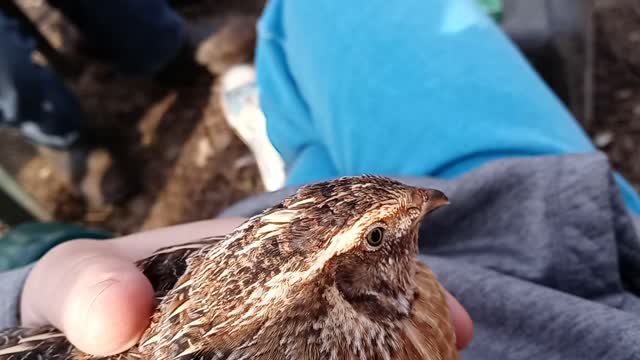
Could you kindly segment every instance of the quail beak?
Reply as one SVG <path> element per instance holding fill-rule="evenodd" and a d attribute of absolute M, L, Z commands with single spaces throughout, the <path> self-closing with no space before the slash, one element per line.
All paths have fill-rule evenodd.
<path fill-rule="evenodd" d="M 423 210 L 425 214 L 427 214 L 432 211 L 436 209 L 449 204 L 450 202 L 445 194 L 438 190 L 433 189 L 429 189 L 424 191 L 426 196 L 426 200 L 423 205 Z"/>
<path fill-rule="evenodd" d="M 412 202 L 420 211 L 420 216 L 416 217 L 415 224 L 416 228 L 423 219 L 425 215 L 436 209 L 449 204 L 449 200 L 445 194 L 438 190 L 432 189 L 418 189 L 412 196 Z"/>

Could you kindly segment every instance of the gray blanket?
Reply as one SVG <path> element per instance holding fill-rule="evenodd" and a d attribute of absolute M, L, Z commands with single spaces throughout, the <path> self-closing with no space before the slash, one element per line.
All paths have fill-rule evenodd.
<path fill-rule="evenodd" d="M 463 359 L 640 359 L 640 244 L 635 217 L 628 213 L 614 184 L 612 171 L 604 154 L 594 154 L 516 158 L 494 162 L 451 181 L 428 178 L 398 178 L 410 184 L 439 188 L 449 196 L 451 204 L 428 217 L 423 226 L 421 237 L 422 260 L 431 266 L 444 284 L 465 306 L 474 320 L 475 335 L 471 345 L 463 354 Z M 226 210 L 223 216 L 255 214 L 289 194 L 293 188 L 274 193 L 257 195 Z M 11 289 L 3 285 L 0 309 L 5 311 L 5 321 L 15 319 L 15 300 L 19 291 L 15 285 Z M 3 275 L 2 284 L 17 283 L 26 271 Z"/>

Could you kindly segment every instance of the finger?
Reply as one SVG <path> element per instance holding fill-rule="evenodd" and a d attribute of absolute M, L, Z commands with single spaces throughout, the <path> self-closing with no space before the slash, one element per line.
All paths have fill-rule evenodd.
<path fill-rule="evenodd" d="M 159 248 L 197 240 L 206 237 L 219 236 L 228 234 L 244 222 L 247 218 L 224 218 L 220 219 L 207 220 L 137 233 L 110 240 L 109 241 L 114 251 L 118 251 L 123 257 L 129 257 L 133 262 L 150 256 L 153 252 Z"/>
<path fill-rule="evenodd" d="M 450 315 L 456 334 L 456 344 L 459 349 L 465 348 L 471 341 L 473 334 L 473 323 L 469 315 L 462 305 L 448 292 L 446 292 L 447 303 L 448 303 L 450 310 Z"/>
<path fill-rule="evenodd" d="M 69 292 L 66 300 L 62 305 L 60 317 L 54 324 L 64 331 L 69 340 L 80 349 L 91 354 L 102 355 L 111 355 L 126 350 L 137 342 L 148 325 L 153 307 L 153 289 L 147 278 L 134 266 L 127 260 L 114 257 L 97 259 L 96 263 L 88 267 Z"/>
<path fill-rule="evenodd" d="M 49 263 L 51 271 L 44 274 L 36 267 L 32 278 L 25 288 L 23 298 L 32 303 L 23 303 L 23 324 L 28 325 L 51 324 L 63 331 L 71 343 L 81 350 L 88 353 L 103 356 L 115 354 L 124 351 L 136 343 L 148 325 L 154 303 L 153 290 L 148 280 L 129 260 L 111 253 L 104 247 L 94 245 L 86 248 L 80 244 L 71 243 Z"/>
<path fill-rule="evenodd" d="M 227 234 L 246 219 L 231 218 L 206 221 L 139 233 L 111 240 L 94 241 L 88 240 L 77 240 L 64 243 L 51 250 L 35 265 L 24 286 L 21 302 L 21 323 L 27 326 L 53 325 L 62 330 L 70 341 L 81 350 L 96 355 L 106 355 L 124 351 L 136 342 L 148 324 L 153 305 L 153 291 L 149 282 L 132 263 L 147 256 L 160 247 L 196 240 L 203 237 Z"/>

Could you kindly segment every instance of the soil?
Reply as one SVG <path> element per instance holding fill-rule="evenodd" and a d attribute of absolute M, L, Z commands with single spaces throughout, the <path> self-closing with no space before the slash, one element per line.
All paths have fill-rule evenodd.
<path fill-rule="evenodd" d="M 0 155 L 0 162 L 37 201 L 59 221 L 81 223 L 110 230 L 117 234 L 210 218 L 231 204 L 262 189 L 254 159 L 250 152 L 227 125 L 223 117 L 219 99 L 218 73 L 211 73 L 204 68 L 192 83 L 168 87 L 162 81 L 124 77 L 92 58 L 76 53 L 70 43 L 79 41 L 73 28 L 43 2 L 20 0 L 20 4 L 55 46 L 82 59 L 82 70 L 78 76 L 66 81 L 81 103 L 99 146 L 109 150 L 111 157 L 106 151 L 92 154 L 88 179 L 84 184 L 90 195 L 88 202 L 72 192 L 64 175 L 64 157 L 54 152 L 38 149 L 27 143 L 14 131 L 4 130 L 0 133 L 3 150 Z M 176 9 L 205 32 L 211 28 L 212 33 L 204 43 L 200 57 L 207 56 L 207 47 L 215 47 L 222 51 L 210 52 L 210 59 L 202 59 L 209 68 L 220 72 L 235 62 L 251 60 L 255 20 L 263 4 L 259 1 L 218 1 L 212 2 L 176 1 Z M 100 196 L 118 184 L 116 175 L 127 174 L 127 188 L 138 193 L 120 205 L 107 205 Z M 243 39 L 229 39 L 229 30 L 244 26 Z"/>
<path fill-rule="evenodd" d="M 594 97 L 594 120 L 584 125 L 594 140 L 608 155 L 614 166 L 618 170 L 633 184 L 636 189 L 640 191 L 640 3 L 636 0 L 597 0 L 595 20 L 596 28 L 595 90 Z"/>
<path fill-rule="evenodd" d="M 112 151 L 115 158 L 96 154 L 95 165 L 101 175 L 98 183 L 88 182 L 87 189 L 99 192 L 109 187 L 111 164 L 120 164 L 129 178 L 138 180 L 128 182 L 133 188 L 137 183 L 139 192 L 120 205 L 104 205 L 103 200 L 83 201 L 67 187 L 50 153 L 39 151 L 11 131 L 1 130 L 0 141 L 5 145 L 0 153 L 0 162 L 37 201 L 58 220 L 82 223 L 107 229 L 119 234 L 213 217 L 228 205 L 262 189 L 253 156 L 226 124 L 221 111 L 217 75 L 232 63 L 250 59 L 254 21 L 264 3 L 258 0 L 228 1 L 184 1 L 172 1 L 177 9 L 190 20 L 210 25 L 216 38 L 199 55 L 199 60 L 207 64 L 209 72 L 203 73 L 195 83 L 188 86 L 163 86 L 154 80 L 123 78 L 108 67 L 90 58 L 84 59 L 82 73 L 68 83 L 78 97 L 99 137 L 99 143 Z M 640 190 L 640 8 L 634 0 L 596 0 L 596 43 L 594 109 L 593 119 L 583 125 L 598 145 L 607 152 L 616 168 Z M 72 28 L 67 25 L 41 1 L 19 0 L 21 4 L 54 44 L 66 51 L 74 51 L 68 45 L 76 36 Z"/>

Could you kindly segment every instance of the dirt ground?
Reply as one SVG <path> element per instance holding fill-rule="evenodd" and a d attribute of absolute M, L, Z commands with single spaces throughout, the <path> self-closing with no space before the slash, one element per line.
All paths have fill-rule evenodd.
<path fill-rule="evenodd" d="M 250 57 L 252 22 L 263 5 L 261 1 L 173 1 L 181 13 L 191 20 L 207 23 L 222 31 L 222 37 L 215 38 L 215 49 L 224 49 L 223 54 L 213 52 L 208 62 L 216 63 L 214 74 L 205 73 L 195 85 L 182 88 L 166 88 L 148 80 L 123 78 L 105 66 L 94 61 L 87 61 L 81 75 L 68 83 L 80 100 L 92 124 L 101 135 L 101 140 L 126 166 L 126 171 L 139 181 L 139 193 L 121 205 L 113 206 L 83 202 L 68 190 L 47 158 L 13 132 L 4 130 L 0 132 L 0 141 L 4 144 L 0 153 L 0 163 L 12 173 L 23 187 L 59 220 L 83 223 L 108 229 L 118 234 L 213 217 L 228 205 L 262 189 L 252 155 L 226 124 L 222 116 L 216 74 L 230 64 Z M 640 7 L 630 0 L 596 0 L 597 5 L 595 17 L 597 39 L 594 119 L 584 126 L 596 143 L 609 154 L 615 166 L 640 190 Z M 64 39 L 73 38 L 73 31 L 61 23 L 58 16 L 46 11 L 42 1 L 19 1 L 37 21 L 54 44 L 64 47 Z M 229 34 L 239 31 L 245 36 L 240 43 Z"/>
<path fill-rule="evenodd" d="M 229 205 L 261 189 L 257 168 L 250 152 L 226 124 L 220 107 L 218 83 L 215 76 L 204 70 L 195 83 L 184 87 L 168 88 L 147 79 L 133 79 L 120 76 L 107 66 L 86 58 L 80 77 L 67 81 L 80 101 L 89 121 L 99 136 L 99 143 L 112 151 L 131 179 L 139 180 L 129 185 L 139 188 L 139 193 L 118 206 L 84 202 L 70 191 L 50 160 L 60 157 L 43 155 L 12 131 L 2 131 L 3 149 L 1 163 L 17 177 L 18 182 L 58 220 L 83 223 L 108 229 L 118 234 L 212 217 Z M 214 30 L 211 39 L 218 52 L 209 61 L 219 70 L 232 63 L 252 57 L 245 43 L 254 41 L 253 24 L 246 19 L 254 19 L 263 5 L 258 1 L 213 1 L 209 2 L 176 1 L 176 6 L 184 16 Z M 76 37 L 73 29 L 61 21 L 59 15 L 48 10 L 43 1 L 24 1 L 20 4 L 40 26 L 53 44 L 65 49 Z M 108 172 L 91 176 L 101 183 L 88 183 L 92 193 L 100 192 L 97 187 L 109 187 L 110 159 L 98 156 L 91 166 L 99 169 L 92 172 Z M 244 44 L 224 38 L 230 31 L 244 25 Z"/>
<path fill-rule="evenodd" d="M 596 45 L 594 111 L 594 119 L 592 123 L 584 125 L 594 140 L 609 156 L 615 168 L 621 172 L 640 191 L 640 2 L 636 0 L 597 0 L 595 23 L 596 27 Z"/>

